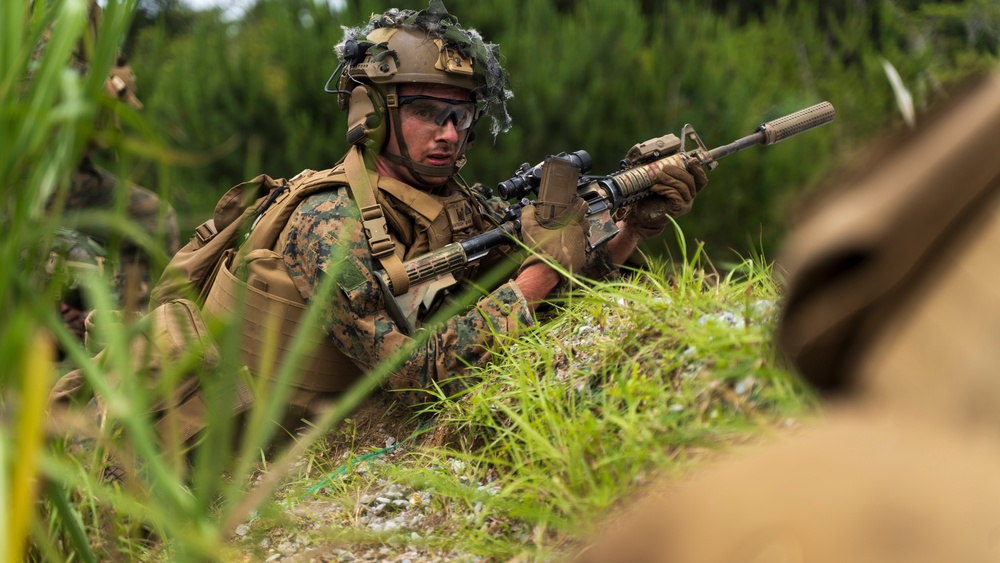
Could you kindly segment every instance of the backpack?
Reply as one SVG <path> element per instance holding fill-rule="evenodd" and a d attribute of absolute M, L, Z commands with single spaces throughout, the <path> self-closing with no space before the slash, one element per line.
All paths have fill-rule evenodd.
<path fill-rule="evenodd" d="M 193 238 L 172 258 L 160 280 L 151 292 L 151 309 L 172 299 L 193 298 L 203 304 L 228 252 L 243 243 L 237 239 L 253 230 L 256 241 L 252 248 L 271 248 L 294 210 L 303 199 L 320 191 L 343 185 L 349 186 L 353 198 L 362 212 L 362 224 L 373 255 L 392 281 L 395 295 L 405 293 L 410 285 L 401 261 L 394 254 L 394 244 L 390 238 L 381 206 L 377 204 L 372 183 L 371 171 L 367 171 L 359 148 L 355 147 L 332 169 L 321 172 L 305 170 L 290 180 L 281 179 L 275 180 L 265 174 L 231 188 L 219 201 L 211 218 L 196 228 Z M 192 290 L 199 291 L 195 297 Z"/>
<path fill-rule="evenodd" d="M 184 443 L 203 428 L 206 404 L 200 392 L 197 376 L 199 372 L 210 373 L 219 366 L 220 351 L 205 323 L 205 303 L 221 280 L 242 285 L 240 296 L 246 291 L 247 284 L 235 278 L 230 270 L 240 246 L 249 240 L 249 230 L 260 227 L 252 242 L 269 241 L 272 245 L 292 212 L 305 197 L 344 184 L 333 180 L 327 175 L 308 170 L 290 180 L 274 179 L 264 174 L 233 187 L 220 199 L 211 218 L 197 227 L 191 240 L 172 258 L 160 280 L 151 292 L 149 312 L 143 317 L 144 329 L 128 343 L 133 371 L 142 370 L 150 385 L 157 385 L 164 365 L 176 364 L 182 357 L 191 368 L 186 377 L 175 386 L 172 396 L 152 406 L 153 413 L 158 416 L 157 429 L 166 443 Z M 51 402 L 67 402 L 85 388 L 82 370 L 78 369 L 65 374 L 57 383 L 50 396 Z M 252 405 L 253 399 L 248 379 L 251 373 L 245 368 L 235 382 L 234 415 L 244 412 Z M 279 281 L 281 277 L 290 285 L 287 274 L 272 267 L 270 271 Z M 299 296 L 293 307 L 304 311 L 305 305 Z M 106 351 L 102 350 L 94 356 L 94 362 L 101 362 Z M 109 381 L 115 382 L 117 374 L 108 372 Z M 288 301 L 279 295 L 275 300 Z"/>
<path fill-rule="evenodd" d="M 361 371 L 316 327 L 309 331 L 302 330 L 307 305 L 285 271 L 283 256 L 273 248 L 291 215 L 303 200 L 316 193 L 347 185 L 346 178 L 340 167 L 320 172 L 306 170 L 290 180 L 274 180 L 265 174 L 233 187 L 220 199 L 212 218 L 198 227 L 193 238 L 171 261 L 151 295 L 151 300 L 163 307 L 177 301 L 184 301 L 184 294 L 197 290 L 198 313 L 204 318 L 238 319 L 243 370 L 236 378 L 234 415 L 248 410 L 253 402 L 248 383 L 253 377 L 276 379 L 294 341 L 306 341 L 306 353 L 296 364 L 295 389 L 289 408 L 298 417 L 309 415 L 308 406 L 317 394 L 343 391 L 358 379 Z M 158 424 L 161 433 L 176 428 L 183 443 L 204 428 L 206 403 L 198 392 L 165 413 Z"/>
<path fill-rule="evenodd" d="M 267 175 L 259 175 L 251 180 L 232 187 L 222 196 L 216 206 L 212 217 L 197 227 L 191 240 L 175 254 L 165 269 L 163 275 L 150 294 L 150 310 L 174 299 L 191 299 L 201 304 L 217 274 L 226 252 L 237 246 L 237 240 L 241 234 L 245 235 L 254 222 L 280 198 L 289 191 L 288 182 L 284 179 L 276 180 Z"/>
<path fill-rule="evenodd" d="M 233 414 L 244 412 L 253 404 L 247 379 L 262 374 L 267 377 L 276 376 L 293 338 L 310 342 L 308 355 L 298 365 L 294 408 L 309 413 L 317 394 L 342 391 L 360 377 L 360 370 L 320 331 L 299 331 L 307 306 L 284 269 L 283 257 L 272 249 L 293 212 L 304 199 L 321 191 L 347 186 L 361 213 L 361 224 L 375 260 L 391 280 L 395 296 L 409 291 L 409 280 L 390 236 L 382 207 L 378 204 L 372 187 L 374 174 L 366 168 L 360 148 L 355 147 L 332 169 L 319 172 L 307 170 L 288 180 L 261 175 L 230 188 L 216 205 L 212 218 L 196 227 L 194 236 L 171 260 L 150 295 L 150 319 L 163 328 L 141 336 L 142 346 L 130 345 L 143 354 L 133 354 L 133 362 L 147 369 L 155 381 L 161 362 L 189 353 L 188 336 L 196 336 L 203 359 L 201 371 L 210 374 L 218 349 L 205 327 L 205 317 L 239 314 L 245 370 L 235 383 L 237 399 Z M 159 427 L 165 430 L 180 429 L 181 442 L 187 441 L 203 428 L 205 403 L 196 385 L 189 385 L 200 370 L 191 369 L 191 377 L 181 383 L 186 395 L 163 405 Z M 79 369 L 61 379 L 50 398 L 61 401 L 69 398 L 83 388 Z M 144 353 L 151 348 L 156 354 Z"/>

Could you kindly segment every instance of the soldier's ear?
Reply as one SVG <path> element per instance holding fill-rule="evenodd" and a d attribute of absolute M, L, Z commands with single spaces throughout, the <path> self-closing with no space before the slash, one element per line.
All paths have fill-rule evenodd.
<path fill-rule="evenodd" d="M 348 120 L 347 141 L 353 145 L 361 145 L 377 152 L 381 149 L 386 137 L 386 118 L 385 105 L 378 92 L 363 85 L 359 85 L 352 90 L 350 97 L 348 109 Z"/>

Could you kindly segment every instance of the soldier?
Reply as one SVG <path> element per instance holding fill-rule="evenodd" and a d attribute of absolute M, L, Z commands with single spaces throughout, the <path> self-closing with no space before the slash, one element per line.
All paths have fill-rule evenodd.
<path fill-rule="evenodd" d="M 56 215 L 63 215 L 69 221 L 82 212 L 113 212 L 118 198 L 127 197 L 125 216 L 154 240 L 163 242 L 163 249 L 169 257 L 179 249 L 179 231 L 175 214 L 171 206 L 151 191 L 131 183 L 120 184 L 113 174 L 95 164 L 92 159 L 99 153 L 110 149 L 105 139 L 109 128 L 118 128 L 117 116 L 109 116 L 105 109 L 99 115 L 93 136 L 88 142 L 84 153 L 65 190 L 58 191 L 47 201 L 47 210 Z M 135 241 L 128 237 L 123 237 L 115 271 L 115 290 L 121 299 L 120 305 L 125 309 L 138 312 L 146 309 L 154 258 Z M 144 107 L 136 95 L 135 74 L 124 57 L 119 55 L 105 82 L 105 91 L 110 97 L 138 109 Z M 68 295 L 61 303 L 63 317 L 73 332 L 82 333 L 81 321 L 88 307 L 78 296 Z M 105 244 L 111 237 L 112 232 L 104 226 L 90 222 L 72 225 L 82 235 Z M 89 71 L 87 44 L 82 38 L 74 53 L 71 66 L 83 74 Z M 88 32 L 92 38 L 100 27 L 101 7 L 94 1 L 90 7 Z M 48 39 L 49 29 L 35 55 L 37 60 Z"/>
<path fill-rule="evenodd" d="M 280 302 L 311 302 L 326 274 L 336 275 L 336 289 L 321 314 L 325 336 L 313 357 L 325 357 L 324 367 L 303 373 L 292 406 L 293 418 L 313 416 L 340 391 L 414 341 L 389 310 L 397 309 L 418 329 L 441 308 L 434 284 L 406 288 L 407 280 L 395 274 L 402 262 L 497 226 L 505 206 L 501 200 L 488 198 L 480 186 L 468 186 L 458 174 L 478 120 L 487 118 L 495 135 L 511 126 L 505 103 L 511 96 L 497 45 L 486 43 L 476 31 L 463 29 L 437 0 L 421 11 L 394 9 L 372 17 L 364 28 L 348 29 L 336 50 L 340 61 L 337 97 L 348 118 L 348 138 L 354 146 L 332 170 L 307 171 L 291 180 L 291 191 L 323 185 L 300 201 L 275 239 L 260 243 L 280 259 L 274 268 L 295 289 Z M 471 308 L 434 327 L 428 338 L 407 353 L 388 378 L 389 388 L 409 391 L 403 396 L 410 404 L 426 400 L 426 390 L 439 387 L 448 395 L 460 389 L 460 377 L 470 365 L 484 364 L 497 333 L 509 333 L 532 324 L 534 307 L 561 285 L 561 273 L 534 255 L 521 265 L 515 276 L 481 297 Z M 523 210 L 521 235 L 527 245 L 568 271 L 594 278 L 608 274 L 631 254 L 641 239 L 657 234 L 670 219 L 686 212 L 708 179 L 696 161 L 687 170 L 674 167 L 659 176 L 650 203 L 620 220 L 620 234 L 607 245 L 588 254 L 585 250 L 585 203 L 576 195 L 568 205 L 541 201 Z M 274 366 L 261 370 L 260 332 L 275 325 L 263 317 L 275 309 L 266 303 L 257 308 L 250 300 L 281 285 L 274 279 L 240 289 L 229 272 L 240 268 L 223 269 L 208 293 L 205 309 L 210 312 L 233 311 L 235 302 L 245 303 L 244 334 L 255 343 L 244 346 L 252 370 L 276 373 Z M 452 292 L 505 257 L 495 252 L 467 270 Z M 385 294 L 374 272 L 386 270 L 398 295 Z M 292 335 L 296 326 L 287 325 L 278 332 Z"/>

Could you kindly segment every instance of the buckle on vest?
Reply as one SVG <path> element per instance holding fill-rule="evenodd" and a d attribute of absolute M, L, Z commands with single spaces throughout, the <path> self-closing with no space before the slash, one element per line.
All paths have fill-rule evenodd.
<path fill-rule="evenodd" d="M 373 257 L 378 258 L 391 254 L 394 250 L 394 244 L 389 236 L 386 222 L 381 205 L 376 204 L 361 209 L 362 225 L 369 243 Z"/>
<path fill-rule="evenodd" d="M 214 218 L 203 223 L 196 228 L 194 233 L 200 241 L 204 244 L 210 241 L 218 232 L 215 226 Z"/>

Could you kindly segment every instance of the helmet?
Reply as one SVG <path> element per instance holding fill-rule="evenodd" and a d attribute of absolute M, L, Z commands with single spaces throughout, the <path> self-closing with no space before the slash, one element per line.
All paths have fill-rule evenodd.
<path fill-rule="evenodd" d="M 119 56 L 111 70 L 108 78 L 106 82 L 106 88 L 109 94 L 115 98 L 137 109 L 142 109 L 144 106 L 137 96 L 136 77 L 134 72 L 124 56 Z"/>
<path fill-rule="evenodd" d="M 509 129 L 510 119 L 505 102 L 512 96 L 507 75 L 499 63 L 499 46 L 484 42 L 478 32 L 461 28 L 456 18 L 447 12 L 440 0 L 431 0 L 429 8 L 418 12 L 394 9 L 372 17 L 367 26 L 345 30 L 344 40 L 334 48 L 341 64 L 328 81 L 326 91 L 338 94 L 339 107 L 348 114 L 348 142 L 379 153 L 385 144 L 389 127 L 400 128 L 398 85 L 405 84 L 437 84 L 457 87 L 470 91 L 477 105 L 472 125 L 483 115 L 491 118 L 493 135 Z M 419 180 L 422 175 L 437 177 L 453 175 L 457 170 L 457 166 L 434 166 L 416 163 L 410 159 L 403 138 L 397 138 L 402 155 L 383 154 L 387 159 L 407 167 Z M 463 153 L 472 136 L 470 127 L 458 154 Z M 339 74 L 338 90 L 330 90 L 329 85 Z"/>
<path fill-rule="evenodd" d="M 474 75 L 475 62 L 453 45 L 447 45 L 444 40 L 414 27 L 382 27 L 374 30 L 365 37 L 374 44 L 369 46 L 362 61 L 347 68 L 342 76 L 341 83 L 364 80 L 381 85 L 408 83 L 429 83 L 455 86 L 472 91 L 479 85 Z M 375 46 L 385 46 L 380 54 Z"/>

